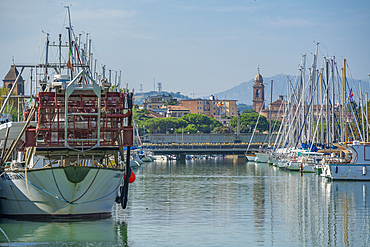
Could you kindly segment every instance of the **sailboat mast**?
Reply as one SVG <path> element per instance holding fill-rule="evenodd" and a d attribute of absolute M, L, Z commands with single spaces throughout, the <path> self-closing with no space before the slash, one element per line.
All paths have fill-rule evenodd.
<path fill-rule="evenodd" d="M 345 118 L 344 124 L 345 136 L 344 141 L 346 142 L 348 141 L 347 136 L 347 109 L 346 96 L 347 98 L 346 91 L 346 59 L 344 59 L 344 66 L 343 75 L 344 91 L 344 120 Z"/>
<path fill-rule="evenodd" d="M 330 109 L 329 104 L 329 60 L 327 59 L 325 59 L 326 67 L 326 126 L 326 140 L 328 145 L 331 142 L 330 137 L 331 137 L 330 132 L 330 120 L 329 113 Z"/>
<path fill-rule="evenodd" d="M 320 104 L 322 108 L 323 106 L 323 85 L 322 76 L 323 70 L 322 67 L 319 75 L 320 77 Z M 321 131 L 321 143 L 322 145 L 324 141 L 323 138 L 324 133 L 323 128 L 323 113 L 324 112 L 320 111 L 320 123 L 321 127 L 320 125 Z"/>
<path fill-rule="evenodd" d="M 271 89 L 270 100 L 269 115 L 269 139 L 268 146 L 270 146 L 271 136 L 272 132 L 271 125 L 272 118 L 271 114 L 272 102 L 273 86 L 273 80 L 271 80 Z"/>
<path fill-rule="evenodd" d="M 366 111 L 366 142 L 369 142 L 369 132 L 368 117 L 369 117 L 368 112 L 368 94 L 366 91 L 366 105 L 365 103 Z"/>
<path fill-rule="evenodd" d="M 332 77 L 332 109 L 331 115 L 332 119 L 332 137 L 331 139 L 333 144 L 335 141 L 335 133 L 334 129 L 335 125 L 334 126 L 335 120 L 334 116 L 335 112 L 334 110 L 335 102 L 335 93 L 334 71 L 334 62 L 335 58 L 333 55 L 332 62 L 332 69 L 331 67 Z"/>
<path fill-rule="evenodd" d="M 313 102 L 315 101 L 314 99 L 315 89 L 318 93 L 318 88 L 316 85 L 317 82 L 316 77 L 317 76 L 316 73 L 317 60 L 318 48 L 319 42 L 317 42 L 316 45 L 316 51 L 314 55 L 312 70 L 311 85 L 311 96 L 313 100 Z M 312 132 L 314 128 L 314 103 L 313 103 L 310 120 L 310 127 L 309 131 L 310 135 L 314 134 Z M 315 142 L 315 136 L 311 136 L 313 137 L 311 138 L 313 143 Z M 318 107 L 318 99 L 317 101 L 317 105 Z M 319 112 L 317 107 L 317 113 Z"/>
<path fill-rule="evenodd" d="M 305 122 L 305 115 L 306 101 L 305 86 L 305 81 L 306 61 L 306 54 L 304 54 L 303 57 L 303 63 L 302 80 L 302 100 L 301 98 L 302 106 L 302 110 L 301 114 L 302 120 L 301 124 L 303 125 L 303 133 L 302 140 L 305 141 L 306 139 L 306 135 L 305 137 L 306 131 L 304 130 L 306 130 L 304 122 Z"/>
<path fill-rule="evenodd" d="M 361 99 L 360 98 L 361 109 L 361 113 L 360 113 L 362 121 L 362 127 L 363 137 L 364 137 L 363 141 L 367 141 L 365 139 L 365 131 L 364 116 L 365 114 L 363 100 L 363 94 L 361 84 L 361 79 L 359 82 L 360 95 Z"/>

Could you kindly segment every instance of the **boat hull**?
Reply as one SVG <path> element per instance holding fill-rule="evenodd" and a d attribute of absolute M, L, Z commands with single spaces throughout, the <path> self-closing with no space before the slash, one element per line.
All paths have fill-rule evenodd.
<path fill-rule="evenodd" d="M 332 180 L 370 180 L 370 165 L 368 164 L 343 164 L 339 163 L 337 164 L 327 164 L 323 165 L 322 170 L 322 176 L 324 176 Z"/>
<path fill-rule="evenodd" d="M 287 167 L 288 170 L 293 171 L 300 171 L 301 167 L 300 169 L 301 162 L 290 161 L 288 166 Z"/>
<path fill-rule="evenodd" d="M 251 162 L 255 161 L 256 157 L 257 156 L 253 155 L 247 154 L 246 156 L 247 160 Z"/>
<path fill-rule="evenodd" d="M 65 167 L 45 168 L 30 170 L 7 171 L 3 173 L 0 179 L 0 192 L 1 214 L 8 216 L 30 216 L 53 217 L 84 217 L 90 215 L 110 215 L 115 199 L 118 194 L 118 189 L 123 179 L 123 173 L 122 169 L 90 167 L 71 167 Z"/>
<path fill-rule="evenodd" d="M 256 162 L 267 163 L 267 162 L 269 158 L 269 154 L 261 153 L 255 153 L 256 156 L 255 161 Z"/>

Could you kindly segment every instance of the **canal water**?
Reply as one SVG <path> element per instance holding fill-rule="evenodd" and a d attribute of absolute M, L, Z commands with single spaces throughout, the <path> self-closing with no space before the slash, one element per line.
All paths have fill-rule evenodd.
<path fill-rule="evenodd" d="M 113 218 L 87 221 L 67 221 L 41 222 L 0 219 L 0 241 L 3 246 L 11 245 L 18 246 L 128 246 L 132 247 L 151 246 L 364 246 L 370 246 L 370 182 L 329 181 L 315 174 L 301 174 L 297 172 L 283 171 L 263 163 L 249 163 L 236 159 L 214 159 L 209 160 L 195 160 L 183 162 L 169 161 L 147 163 L 135 171 L 136 180 L 130 187 L 128 209 L 122 210 L 118 207 L 113 208 Z"/>

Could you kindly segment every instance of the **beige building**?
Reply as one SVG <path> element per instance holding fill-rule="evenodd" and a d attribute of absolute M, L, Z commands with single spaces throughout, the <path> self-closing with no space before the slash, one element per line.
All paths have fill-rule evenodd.
<path fill-rule="evenodd" d="M 168 101 L 177 101 L 170 95 L 166 95 L 162 94 L 164 95 L 153 96 L 146 98 L 143 103 L 144 108 L 149 109 L 147 110 L 159 111 L 160 108 Z"/>
<path fill-rule="evenodd" d="M 187 109 L 192 113 L 204 114 L 205 115 L 211 117 L 228 116 L 232 116 L 232 117 L 237 115 L 237 106 L 236 104 L 237 100 L 218 100 L 213 98 L 208 100 L 206 99 L 196 99 L 180 100 L 179 103 L 181 105 Z"/>
<path fill-rule="evenodd" d="M 167 109 L 166 116 L 167 117 L 177 117 L 175 118 L 181 117 L 185 115 L 190 113 L 189 109 L 186 108 L 180 105 L 170 105 L 166 106 L 162 106 Z"/>

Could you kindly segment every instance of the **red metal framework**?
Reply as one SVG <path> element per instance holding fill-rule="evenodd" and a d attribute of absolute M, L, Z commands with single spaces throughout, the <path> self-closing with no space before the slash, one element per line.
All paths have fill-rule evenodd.
<path fill-rule="evenodd" d="M 68 114 L 65 113 L 65 94 L 59 94 L 56 92 L 40 92 L 36 97 L 37 120 L 38 124 L 36 128 L 30 128 L 27 132 L 37 132 L 33 135 L 28 133 L 29 136 L 42 136 L 43 142 L 31 142 L 26 140 L 27 146 L 48 147 L 64 147 L 67 143 L 69 147 L 82 148 L 93 147 L 97 145 L 99 139 L 99 146 L 113 147 L 118 145 L 117 139 L 122 130 L 123 134 L 123 146 L 132 146 L 132 142 L 133 130 L 132 126 L 125 126 L 125 120 L 131 113 L 131 109 L 127 108 L 126 100 L 127 94 L 118 92 L 108 92 L 101 95 L 101 104 L 99 105 L 99 98 L 93 91 L 85 90 L 76 90 L 68 97 Z M 65 136 L 65 129 L 67 129 L 67 142 Z M 100 106 L 100 116 L 99 113 L 99 108 Z"/>

